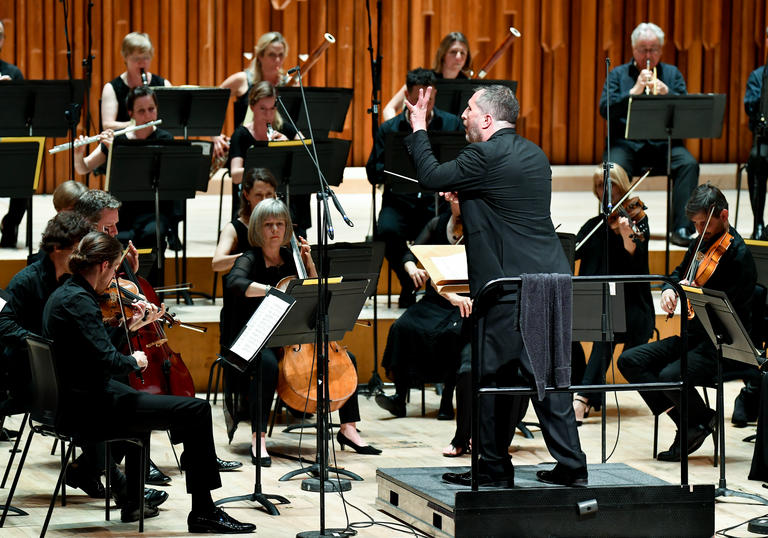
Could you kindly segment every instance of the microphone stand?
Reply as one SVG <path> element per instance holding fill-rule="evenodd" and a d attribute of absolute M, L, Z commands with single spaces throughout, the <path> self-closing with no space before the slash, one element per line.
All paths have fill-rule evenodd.
<path fill-rule="evenodd" d="M 601 208 L 601 213 L 604 224 L 603 271 L 604 276 L 609 274 L 609 259 L 610 251 L 609 244 L 611 232 L 608 219 L 612 212 L 612 184 L 610 176 L 610 170 L 613 166 L 610 155 L 610 112 L 611 98 L 609 77 L 610 73 L 610 58 L 606 57 L 606 88 L 608 105 L 606 109 L 606 124 L 607 134 L 606 159 L 603 163 L 603 190 Z M 602 283 L 601 341 L 603 350 L 602 365 L 602 381 L 605 385 L 605 376 L 609 365 L 613 357 L 613 330 L 609 282 Z M 601 462 L 605 463 L 607 459 L 606 437 L 607 429 L 606 392 L 602 391 L 600 396 L 601 404 Z"/>
<path fill-rule="evenodd" d="M 63 6 L 64 22 L 64 31 L 66 44 L 67 66 L 68 78 L 70 86 L 70 103 L 67 107 L 64 113 L 67 121 L 70 127 L 70 142 L 74 148 L 74 144 L 77 124 L 79 120 L 81 104 L 74 102 L 74 78 L 72 68 L 72 51 L 68 28 L 68 14 L 69 10 L 67 0 L 60 0 Z M 75 173 L 74 158 L 74 151 L 70 151 L 70 178 L 74 180 Z"/>
<path fill-rule="evenodd" d="M 329 400 L 329 387 L 327 382 L 329 330 L 328 321 L 328 303 L 330 299 L 328 291 L 328 280 L 330 264 L 328 250 L 328 240 L 335 236 L 328 203 L 329 196 L 343 219 L 350 226 L 354 225 L 345 213 L 335 194 L 330 188 L 320 168 L 304 91 L 300 66 L 288 70 L 288 74 L 297 73 L 310 138 L 313 142 L 311 152 L 302 137 L 301 141 L 316 169 L 320 189 L 317 195 L 317 222 L 318 246 L 320 250 L 318 278 L 318 297 L 316 318 L 317 392 L 317 438 L 318 462 L 307 468 L 303 472 L 316 472 L 318 476 L 304 479 L 301 486 L 303 491 L 316 491 L 320 493 L 320 530 L 298 532 L 297 538 L 336 537 L 342 535 L 345 529 L 326 529 L 325 524 L 325 490 L 341 492 L 351 490 L 351 484 L 349 480 L 338 478 L 328 479 L 328 456 L 327 435 L 329 419 L 327 404 Z M 277 100 L 283 112 L 298 133 L 298 130 L 279 96 Z M 336 474 L 344 474 L 362 481 L 362 478 L 348 471 L 335 469 Z"/>
<path fill-rule="evenodd" d="M 371 107 L 367 111 L 371 116 L 372 135 L 375 140 L 379 125 L 379 109 L 381 102 L 381 64 L 382 60 L 381 53 L 382 4 L 381 0 L 377 0 L 377 35 L 376 54 L 374 59 L 374 51 L 372 41 L 372 30 L 370 4 L 370 0 L 366 0 L 366 7 L 368 26 L 368 48 L 371 66 L 372 86 Z M 382 392 L 383 382 L 378 373 L 378 337 L 377 290 L 375 290 L 373 300 L 373 370 L 366 389 L 369 397 Z M 376 202 L 376 186 L 375 183 L 372 187 L 372 237 L 376 239 L 377 231 Z"/>

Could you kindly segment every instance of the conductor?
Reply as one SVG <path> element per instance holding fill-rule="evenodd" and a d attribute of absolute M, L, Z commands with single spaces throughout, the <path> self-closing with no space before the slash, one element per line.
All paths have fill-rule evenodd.
<path fill-rule="evenodd" d="M 426 114 L 432 88 L 421 91 L 416 105 L 408 103 L 413 131 L 405 141 L 416 167 L 420 184 L 427 190 L 457 191 L 464 220 L 470 291 L 473 299 L 486 283 L 494 279 L 530 273 L 571 273 L 550 218 L 551 172 L 549 161 L 541 149 L 515 132 L 515 124 L 519 111 L 519 104 L 513 92 L 504 86 L 496 85 L 476 90 L 462 116 L 469 143 L 455 160 L 439 164 L 432 152 L 426 132 Z M 534 398 L 533 402 L 548 449 L 557 462 L 555 469 L 536 473 L 539 480 L 568 486 L 587 486 L 586 457 L 581 449 L 570 397 L 567 393 L 549 393 L 540 401 Z M 515 425 L 521 420 L 526 406 L 523 397 L 497 396 L 480 400 L 479 483 L 486 486 L 514 487 L 514 469 L 508 451 Z M 529 384 L 533 380 L 533 368 L 520 333 L 511 321 L 517 316 L 512 306 L 497 304 L 484 313 L 486 337 L 482 343 L 484 363 L 479 374 L 482 387 L 520 385 L 518 369 Z M 461 474 L 445 473 L 444 481 L 471 486 L 471 472 Z"/>

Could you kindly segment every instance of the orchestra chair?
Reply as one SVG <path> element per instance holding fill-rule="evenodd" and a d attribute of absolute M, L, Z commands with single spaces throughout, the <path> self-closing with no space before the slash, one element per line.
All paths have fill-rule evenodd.
<path fill-rule="evenodd" d="M 213 405 L 216 405 L 219 390 L 221 383 L 221 377 L 223 366 L 223 359 L 217 356 L 214 362 L 213 362 L 209 371 L 209 376 L 206 397 L 206 402 L 209 402 L 211 394 L 213 393 Z M 215 385 L 213 382 L 215 372 L 216 375 L 215 380 Z"/>
<path fill-rule="evenodd" d="M 110 458 L 109 443 L 115 441 L 126 441 L 139 445 L 141 449 L 140 468 L 144 468 L 147 456 L 145 439 L 137 437 L 111 437 L 106 439 L 101 436 L 95 438 L 78 434 L 65 433 L 58 430 L 56 424 L 61 418 L 61 403 L 63 393 L 50 340 L 30 335 L 26 340 L 32 380 L 33 400 L 30 407 L 29 433 L 0 521 L 0 528 L 3 527 L 33 438 L 35 434 L 52 437 L 68 445 L 67 453 L 62 455 L 62 465 L 41 532 L 41 538 L 45 535 L 51 518 L 60 486 L 62 490 L 62 506 L 66 506 L 66 498 L 64 480 L 67 464 L 72 459 L 74 445 L 85 442 L 103 441 L 107 444 L 106 457 Z M 144 473 L 142 473 L 139 495 L 140 507 L 139 532 L 144 531 Z M 106 519 L 109 520 L 111 490 L 108 471 L 107 470 L 106 499 Z"/>

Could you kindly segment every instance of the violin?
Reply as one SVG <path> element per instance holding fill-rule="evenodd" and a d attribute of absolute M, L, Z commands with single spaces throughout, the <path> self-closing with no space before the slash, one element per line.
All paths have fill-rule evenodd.
<path fill-rule="evenodd" d="M 283 357 L 279 364 L 279 372 L 277 392 L 281 399 L 291 408 L 311 413 L 316 411 L 318 398 L 317 391 L 317 352 L 315 344 L 300 344 L 283 347 Z M 339 409 L 355 392 L 358 382 L 357 372 L 345 348 L 337 342 L 328 342 L 328 366 L 326 382 L 329 398 L 328 405 L 331 412 Z M 291 239 L 291 247 L 299 278 L 306 279 L 307 273 L 300 256 L 298 244 L 294 235 Z M 290 278 L 281 280 L 277 287 L 285 284 Z"/>
<path fill-rule="evenodd" d="M 633 242 L 637 243 L 645 241 L 646 235 L 650 233 L 647 222 L 643 222 L 646 216 L 645 211 L 647 207 L 638 196 L 626 199 L 622 204 L 617 204 L 614 208 L 614 210 L 608 218 L 608 223 L 611 229 L 618 234 L 618 222 L 619 218 L 623 217 L 627 218 L 632 229 L 633 233 L 632 238 Z"/>

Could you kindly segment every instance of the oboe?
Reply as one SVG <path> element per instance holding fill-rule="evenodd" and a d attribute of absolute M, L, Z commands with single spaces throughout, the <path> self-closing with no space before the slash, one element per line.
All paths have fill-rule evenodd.
<path fill-rule="evenodd" d="M 74 146 L 71 142 L 55 146 L 48 151 L 52 154 L 89 144 L 98 141 L 101 135 L 94 135 L 74 142 Z M 114 132 L 115 136 L 128 133 L 152 126 L 159 125 L 163 121 L 159 119 L 144 124 L 131 126 Z"/>

